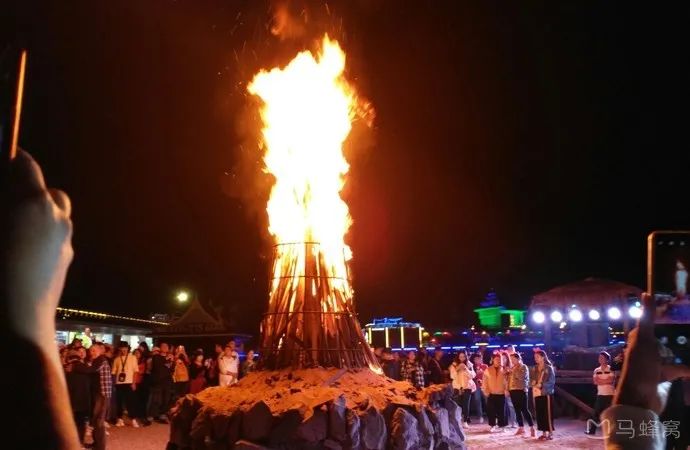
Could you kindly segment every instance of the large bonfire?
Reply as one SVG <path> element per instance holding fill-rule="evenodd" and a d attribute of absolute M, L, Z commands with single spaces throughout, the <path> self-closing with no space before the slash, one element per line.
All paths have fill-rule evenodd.
<path fill-rule="evenodd" d="M 343 153 L 343 145 L 349 134 L 360 107 L 354 90 L 344 77 L 345 55 L 338 43 L 324 36 L 319 54 L 315 55 L 308 51 L 300 53 L 285 67 L 260 72 L 248 86 L 248 91 L 260 98 L 265 169 L 275 180 L 267 206 L 269 229 L 276 241 L 271 289 L 268 310 L 262 325 L 262 351 L 264 363 L 270 368 L 315 366 L 354 367 L 368 367 L 378 371 L 378 364 L 363 339 L 362 331 L 354 315 L 352 304 L 353 295 L 347 265 L 352 253 L 344 238 L 352 222 L 347 205 L 340 196 L 350 167 Z"/>
<path fill-rule="evenodd" d="M 366 342 L 353 310 L 353 293 L 347 266 L 353 254 L 343 240 L 352 222 L 341 194 L 349 167 L 342 148 L 362 108 L 351 85 L 344 79 L 345 55 L 338 43 L 325 36 L 317 53 L 300 52 L 287 66 L 257 73 L 247 90 L 260 99 L 265 170 L 275 179 L 267 206 L 269 229 L 276 241 L 268 310 L 262 323 L 261 358 L 265 370 L 251 373 L 231 387 L 214 387 L 179 401 L 172 412 L 171 444 L 179 448 L 288 449 L 373 449 L 396 448 L 407 449 L 464 448 L 459 408 L 450 398 L 451 390 L 444 384 L 417 392 L 409 383 L 386 378 Z"/>

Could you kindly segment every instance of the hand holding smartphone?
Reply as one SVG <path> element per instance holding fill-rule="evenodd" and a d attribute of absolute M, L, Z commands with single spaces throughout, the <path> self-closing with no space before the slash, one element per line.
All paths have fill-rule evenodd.
<path fill-rule="evenodd" d="M 653 296 L 655 308 L 655 335 L 660 341 L 661 345 L 672 351 L 675 356 L 675 363 L 690 364 L 690 348 L 688 344 L 690 317 L 690 296 L 688 292 L 688 268 L 690 264 L 690 231 L 654 231 L 648 236 L 647 281 L 647 291 Z M 661 355 L 667 360 L 669 355 Z"/>
<path fill-rule="evenodd" d="M 656 307 L 656 324 L 690 324 L 690 297 L 688 293 L 688 267 L 690 263 L 690 231 L 655 231 L 648 236 L 647 291 L 654 296 Z"/>

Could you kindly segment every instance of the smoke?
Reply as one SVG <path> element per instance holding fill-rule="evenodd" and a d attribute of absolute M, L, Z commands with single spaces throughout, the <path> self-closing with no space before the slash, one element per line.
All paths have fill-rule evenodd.
<path fill-rule="evenodd" d="M 306 8 L 299 9 L 298 5 L 293 2 L 284 0 L 284 1 L 274 3 L 273 8 L 273 15 L 272 24 L 270 29 L 272 34 L 282 40 L 301 38 L 306 34 L 309 15 Z"/>

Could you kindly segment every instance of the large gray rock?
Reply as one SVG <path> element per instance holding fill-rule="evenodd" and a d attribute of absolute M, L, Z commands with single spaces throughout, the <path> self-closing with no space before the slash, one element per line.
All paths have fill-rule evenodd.
<path fill-rule="evenodd" d="M 227 429 L 226 440 L 230 445 L 240 439 L 242 418 L 243 418 L 243 414 L 240 410 L 236 410 L 231 416 Z"/>
<path fill-rule="evenodd" d="M 433 425 L 434 429 L 435 439 L 437 443 L 444 442 L 448 440 L 450 436 L 450 428 L 448 418 L 448 411 L 443 408 L 429 408 L 429 417 Z"/>
<path fill-rule="evenodd" d="M 202 404 L 193 396 L 187 395 L 186 397 L 178 401 L 176 405 L 171 410 L 171 425 L 170 440 L 171 444 L 176 445 L 182 448 L 189 447 L 191 443 L 190 434 L 193 423 Z"/>
<path fill-rule="evenodd" d="M 251 408 L 244 413 L 241 428 L 242 432 L 241 435 L 243 439 L 254 442 L 261 442 L 267 438 L 272 427 L 273 419 L 270 409 L 265 402 L 261 401 L 252 406 Z"/>
<path fill-rule="evenodd" d="M 426 408 L 421 405 L 417 405 L 416 408 L 415 415 L 417 419 L 419 439 L 419 448 L 423 450 L 430 450 L 434 448 L 434 427 L 426 412 Z"/>
<path fill-rule="evenodd" d="M 346 410 L 346 426 L 347 438 L 345 443 L 344 448 L 348 450 L 360 450 L 361 446 L 360 442 L 361 430 L 361 422 L 359 416 L 355 412 L 351 410 Z"/>
<path fill-rule="evenodd" d="M 464 435 L 461 429 L 459 434 L 458 429 L 460 421 L 459 415 L 459 407 L 453 408 L 452 404 L 447 404 L 452 409 L 451 416 L 446 408 L 431 408 L 428 410 L 430 420 L 434 428 L 435 440 L 437 450 L 463 450 L 466 448 L 464 442 Z M 454 421 L 457 425 L 457 428 L 453 423 Z"/>
<path fill-rule="evenodd" d="M 217 441 L 226 438 L 227 433 L 231 418 L 231 416 L 226 414 L 218 413 L 213 412 L 210 416 L 210 419 L 212 431 L 211 435 L 214 441 Z"/>
<path fill-rule="evenodd" d="M 462 412 L 460 407 L 453 400 L 447 399 L 446 402 L 446 409 L 448 410 L 449 424 L 451 432 L 451 441 L 455 442 L 456 441 L 464 442 L 465 439 L 464 434 L 462 427 Z"/>
<path fill-rule="evenodd" d="M 396 450 L 415 450 L 419 448 L 419 443 L 418 424 L 417 419 L 403 408 L 398 408 L 393 415 L 391 423 L 391 434 L 390 439 L 392 448 Z"/>
<path fill-rule="evenodd" d="M 384 417 L 374 407 L 370 407 L 365 413 L 360 416 L 361 424 L 361 443 L 367 450 L 382 450 L 385 448 L 387 437 L 387 430 Z"/>
<path fill-rule="evenodd" d="M 328 431 L 328 418 L 327 413 L 320 408 L 316 408 L 313 415 L 306 421 L 301 424 L 296 431 L 296 435 L 298 439 L 307 443 L 317 443 L 325 439 L 326 439 Z"/>
<path fill-rule="evenodd" d="M 212 424 L 210 418 L 211 410 L 207 408 L 202 408 L 197 414 L 192 423 L 190 431 L 189 436 L 192 441 L 203 442 L 207 436 L 210 436 L 212 432 Z"/>
<path fill-rule="evenodd" d="M 303 412 L 297 409 L 289 410 L 276 420 L 276 424 L 269 433 L 268 442 L 271 447 L 279 447 L 283 444 L 288 443 L 295 440 L 297 431 L 303 420 Z"/>
<path fill-rule="evenodd" d="M 347 433 L 346 412 L 347 412 L 345 399 L 342 395 L 329 405 L 329 428 L 328 433 L 330 438 L 343 444 L 347 439 Z"/>

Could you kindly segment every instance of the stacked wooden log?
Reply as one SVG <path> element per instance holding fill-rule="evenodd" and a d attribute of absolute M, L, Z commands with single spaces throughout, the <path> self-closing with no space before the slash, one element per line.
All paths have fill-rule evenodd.
<path fill-rule="evenodd" d="M 262 338 L 260 350 L 264 367 L 273 370 L 284 368 L 326 367 L 379 369 L 377 361 L 367 344 L 354 310 L 351 287 L 344 259 L 334 264 L 328 260 L 319 243 L 306 242 L 276 245 L 268 311 L 265 315 L 261 329 Z"/>

